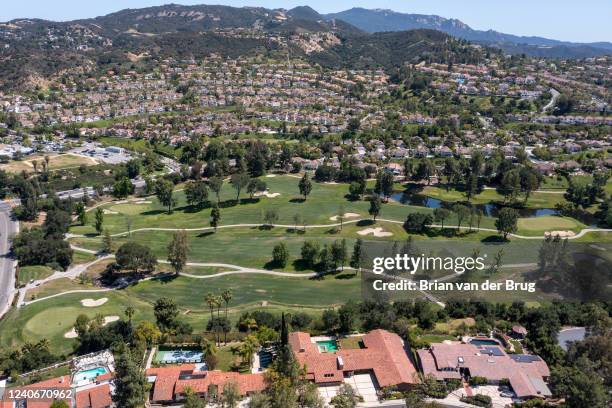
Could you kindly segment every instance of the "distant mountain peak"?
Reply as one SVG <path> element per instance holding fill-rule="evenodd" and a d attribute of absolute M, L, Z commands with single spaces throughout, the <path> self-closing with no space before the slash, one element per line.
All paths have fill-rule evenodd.
<path fill-rule="evenodd" d="M 452 36 L 487 45 L 493 45 L 511 53 L 525 53 L 537 56 L 569 58 L 584 58 L 612 53 L 612 42 L 601 42 L 589 44 L 566 42 L 534 36 L 520 36 L 502 33 L 491 29 L 487 30 L 475 30 L 460 20 L 447 18 L 436 15 L 406 14 L 387 9 L 368 9 L 355 7 L 345 11 L 324 15 L 328 19 L 340 19 L 369 33 L 423 29 L 432 29 L 442 31 Z"/>

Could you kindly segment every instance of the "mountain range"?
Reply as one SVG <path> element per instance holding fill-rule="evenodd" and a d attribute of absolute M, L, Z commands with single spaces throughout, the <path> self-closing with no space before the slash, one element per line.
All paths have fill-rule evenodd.
<path fill-rule="evenodd" d="M 536 55 L 546 57 L 581 58 L 612 53 L 612 43 L 575 44 L 535 37 L 519 37 L 492 31 L 477 31 L 458 20 L 432 16 L 402 14 L 387 10 L 352 9 L 339 13 L 323 15 L 308 6 L 295 7 L 291 10 L 207 5 L 169 5 L 123 10 L 105 16 L 64 22 L 57 22 L 39 19 L 17 19 L 0 24 L 0 89 L 38 84 L 49 76 L 70 68 L 81 67 L 125 70 L 134 65 L 145 63 L 152 58 L 199 58 L 214 53 L 232 58 L 265 53 L 270 55 L 299 57 L 327 68 L 383 68 L 394 72 L 406 62 L 481 63 L 487 54 L 503 51 L 511 53 Z M 475 42 L 486 46 L 476 48 Z"/>
<path fill-rule="evenodd" d="M 476 30 L 459 20 L 455 19 L 449 19 L 434 15 L 406 14 L 384 9 L 375 9 L 353 8 L 338 13 L 319 15 L 323 19 L 340 19 L 353 25 L 367 32 L 400 31 L 416 29 L 432 29 L 441 31 L 456 37 L 479 43 L 498 47 L 507 52 L 514 54 L 521 53 L 541 57 L 568 58 L 581 58 L 612 54 L 612 42 L 582 43 L 567 42 L 534 36 L 520 36 L 507 34 L 492 30 Z"/>

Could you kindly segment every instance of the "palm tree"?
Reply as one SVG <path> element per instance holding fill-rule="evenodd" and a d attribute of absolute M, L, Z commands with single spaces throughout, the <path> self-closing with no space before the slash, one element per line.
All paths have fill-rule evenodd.
<path fill-rule="evenodd" d="M 132 319 L 135 313 L 135 311 L 134 307 L 130 306 L 128 306 L 125 310 L 125 314 L 128 319 L 128 322 L 131 323 L 132 321 Z"/>
<path fill-rule="evenodd" d="M 256 330 L 258 327 L 257 321 L 253 318 L 249 318 L 245 320 L 245 325 L 249 334 L 252 330 Z"/>
<path fill-rule="evenodd" d="M 216 346 L 215 343 L 204 338 L 203 338 L 201 342 L 201 347 L 203 352 L 205 356 L 210 355 L 216 355 L 217 351 L 218 351 Z"/>
<path fill-rule="evenodd" d="M 225 302 L 225 316 L 227 319 L 228 309 L 228 305 L 232 298 L 232 294 L 231 290 L 228 289 L 223 292 L 221 296 L 222 296 L 222 298 Z"/>
<path fill-rule="evenodd" d="M 211 315 L 211 320 L 212 320 L 214 316 L 213 315 L 214 306 L 216 301 L 216 297 L 211 293 L 210 292 L 206 294 L 205 301 L 208 305 L 210 309 Z"/>
<path fill-rule="evenodd" d="M 257 340 L 252 334 L 246 337 L 239 350 L 239 354 L 244 363 L 248 364 L 250 366 L 252 362 L 252 356 L 257 350 L 259 346 L 259 342 Z"/>
<path fill-rule="evenodd" d="M 220 316 L 220 308 L 222 304 L 223 300 L 222 296 L 215 296 L 215 305 L 217 308 L 217 318 L 221 317 Z"/>
<path fill-rule="evenodd" d="M 36 160 L 32 160 L 32 165 L 35 173 L 37 173 L 38 165 L 38 161 Z"/>

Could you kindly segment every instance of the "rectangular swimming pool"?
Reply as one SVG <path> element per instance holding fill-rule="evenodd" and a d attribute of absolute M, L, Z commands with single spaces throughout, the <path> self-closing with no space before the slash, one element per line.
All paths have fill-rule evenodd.
<path fill-rule="evenodd" d="M 316 343 L 320 352 L 323 353 L 332 353 L 338 350 L 338 348 L 336 340 L 323 340 L 321 341 L 317 341 Z"/>
<path fill-rule="evenodd" d="M 470 344 L 476 345 L 499 346 L 500 344 L 499 342 L 493 339 L 485 339 L 479 338 L 477 339 L 476 338 L 469 340 Z"/>
<path fill-rule="evenodd" d="M 78 383 L 84 381 L 91 381 L 99 376 L 107 373 L 107 369 L 104 367 L 97 367 L 90 369 L 86 370 L 77 372 L 74 376 L 73 381 L 74 383 Z"/>

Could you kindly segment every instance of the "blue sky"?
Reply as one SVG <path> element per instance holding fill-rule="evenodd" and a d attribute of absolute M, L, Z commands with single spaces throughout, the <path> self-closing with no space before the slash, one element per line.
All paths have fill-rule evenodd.
<path fill-rule="evenodd" d="M 170 3 L 189 4 L 223 4 L 233 6 L 260 6 L 270 8 L 287 8 L 307 4 L 322 13 L 341 11 L 353 7 L 376 8 L 386 8 L 401 12 L 439 15 L 449 18 L 457 18 L 477 29 L 493 29 L 503 32 L 521 35 L 535 35 L 562 40 L 586 42 L 595 41 L 612 41 L 612 0 L 606 0 L 410 0 L 369 0 L 365 1 L 347 0 L 220 0 L 213 1 L 199 0 L 22 0 L 2 0 L 0 11 L 0 22 L 22 17 L 35 17 L 56 20 L 68 20 L 102 15 L 125 8 L 137 8 Z"/>

